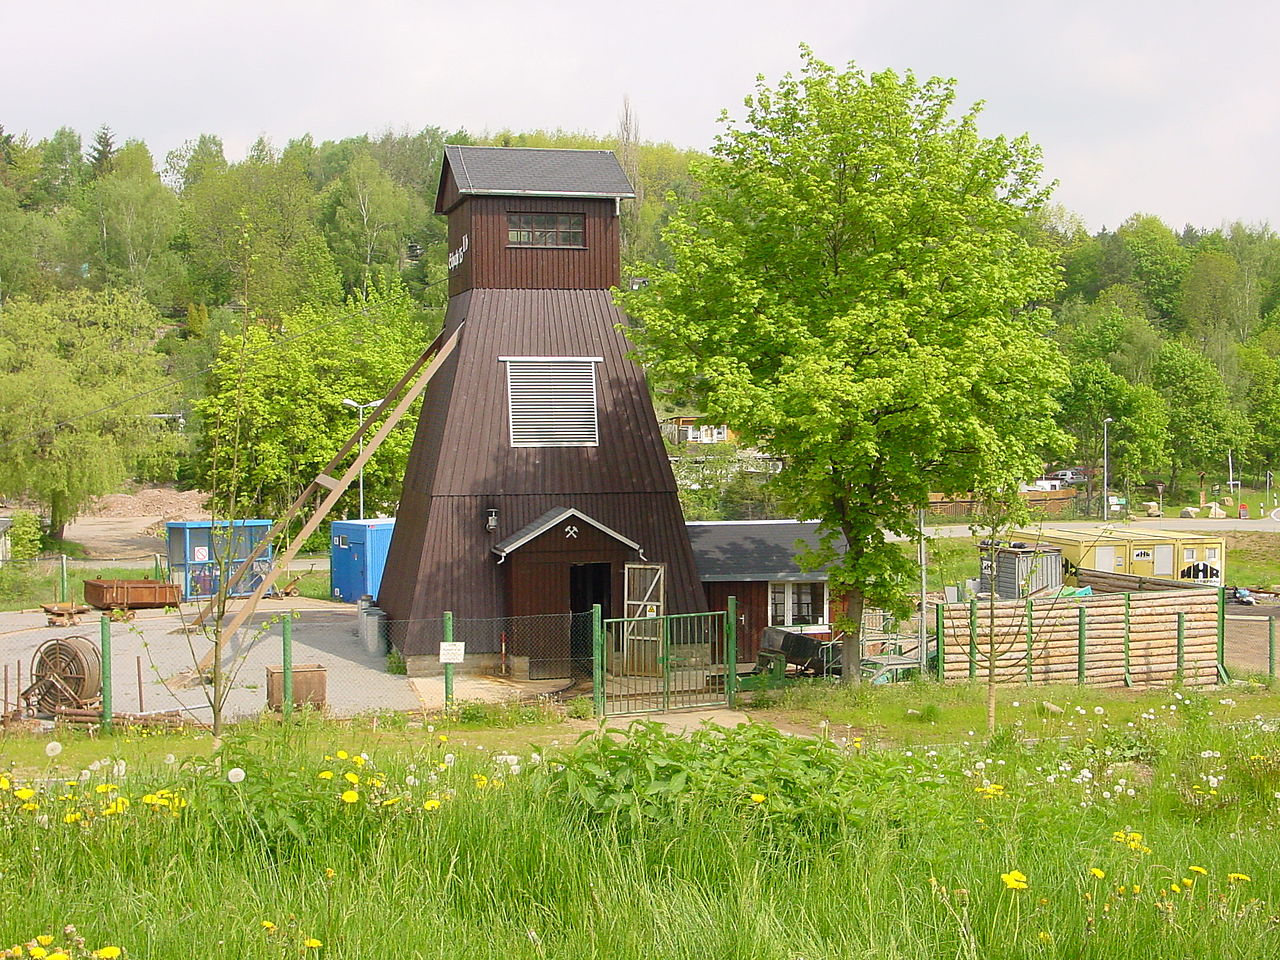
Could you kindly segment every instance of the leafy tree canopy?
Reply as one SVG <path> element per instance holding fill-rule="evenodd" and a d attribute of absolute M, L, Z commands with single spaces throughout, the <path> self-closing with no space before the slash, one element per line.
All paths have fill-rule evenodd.
<path fill-rule="evenodd" d="M 1057 288 L 1054 253 L 1026 240 L 1025 217 L 1045 204 L 1039 152 L 1027 139 L 983 138 L 978 134 L 976 106 L 956 118 L 954 82 L 830 67 L 805 48 L 801 77 L 787 76 L 773 89 L 760 80 L 741 125 L 727 120 L 709 161 L 693 165 L 701 193 L 679 206 L 665 235 L 675 263 L 652 273 L 649 287 L 619 295 L 624 306 L 640 323 L 634 334 L 642 358 L 660 379 L 683 386 L 702 411 L 785 462 L 776 489 L 797 516 L 818 519 L 825 548 L 810 560 L 827 561 L 834 594 L 848 597 L 847 627 L 857 638 L 864 602 L 901 609 L 912 567 L 888 535 L 914 536 L 916 510 L 927 505 L 930 490 L 999 492 L 1040 473 L 1042 450 L 1059 442 L 1053 394 L 1064 381 L 1062 357 L 1044 334 L 1050 322 L 1044 307 Z M 857 643 L 846 643 L 846 676 L 856 675 Z"/>

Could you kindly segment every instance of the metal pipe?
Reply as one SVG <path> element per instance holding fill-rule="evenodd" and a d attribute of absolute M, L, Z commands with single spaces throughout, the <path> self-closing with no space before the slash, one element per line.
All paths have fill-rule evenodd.
<path fill-rule="evenodd" d="M 445 663 L 443 667 L 444 679 L 444 694 L 445 708 L 449 709 L 453 706 L 454 694 L 454 663 Z M 445 611 L 443 615 L 443 643 L 452 643 L 454 634 L 453 615 L 451 611 Z"/>
<path fill-rule="evenodd" d="M 1077 684 L 1085 684 L 1087 666 L 1087 609 L 1082 603 L 1078 610 L 1078 629 L 1077 670 Z"/>
<path fill-rule="evenodd" d="M 102 723 L 104 731 L 111 732 L 113 728 L 112 670 L 111 663 L 111 620 L 104 614 L 100 619 L 101 654 L 102 664 Z"/>
<path fill-rule="evenodd" d="M 136 670 L 138 693 L 138 712 L 141 713 L 145 710 L 144 696 L 143 675 L 141 657 L 137 655 L 136 659 Z"/>
<path fill-rule="evenodd" d="M 282 716 L 286 721 L 291 720 L 294 702 L 292 632 L 292 615 L 287 613 L 282 617 Z"/>

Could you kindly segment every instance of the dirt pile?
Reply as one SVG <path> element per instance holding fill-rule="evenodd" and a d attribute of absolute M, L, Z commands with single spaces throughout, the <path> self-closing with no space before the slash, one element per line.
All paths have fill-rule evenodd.
<path fill-rule="evenodd" d="M 209 494 L 198 491 L 179 491 L 171 487 L 142 487 L 134 493 L 112 494 L 96 499 L 84 516 L 103 519 L 127 519 L 149 517 L 160 517 L 167 521 L 188 521 L 210 519 L 210 514 L 205 505 Z"/>

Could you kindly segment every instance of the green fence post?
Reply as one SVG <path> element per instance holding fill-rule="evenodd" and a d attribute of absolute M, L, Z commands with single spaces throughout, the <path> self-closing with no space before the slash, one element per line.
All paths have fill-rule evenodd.
<path fill-rule="evenodd" d="M 976 679 L 977 673 L 977 631 L 978 603 L 976 599 L 971 599 L 969 606 L 969 676 L 970 680 Z"/>
<path fill-rule="evenodd" d="M 1125 592 L 1124 600 L 1123 645 L 1123 672 L 1125 687 L 1133 687 L 1131 671 L 1130 636 L 1131 630 L 1131 615 L 1130 604 L 1131 594 Z"/>
<path fill-rule="evenodd" d="M 1078 638 L 1077 661 L 1077 684 L 1085 684 L 1087 665 L 1087 608 L 1082 604 L 1078 609 Z"/>
<path fill-rule="evenodd" d="M 594 604 L 592 610 L 593 686 L 592 690 L 594 713 L 597 718 L 605 717 L 606 701 L 605 678 L 605 648 L 602 609 L 602 605 Z"/>
<path fill-rule="evenodd" d="M 1217 631 L 1217 673 L 1219 683 L 1229 683 L 1230 679 L 1225 662 L 1225 624 L 1226 610 L 1225 587 L 1218 587 Z"/>
<path fill-rule="evenodd" d="M 100 619 L 100 648 L 102 664 L 102 726 L 104 731 L 109 732 L 113 731 L 113 704 L 111 646 L 111 620 L 104 614 Z"/>
<path fill-rule="evenodd" d="M 1026 654 L 1026 682 L 1030 684 L 1033 680 L 1033 601 L 1029 596 L 1025 602 L 1025 617 L 1026 621 L 1025 628 Z"/>
<path fill-rule="evenodd" d="M 939 681 L 945 680 L 945 645 L 944 641 L 945 627 L 945 613 L 944 604 L 940 603 L 935 605 L 935 641 L 937 664 L 937 677 Z"/>
<path fill-rule="evenodd" d="M 1176 678 L 1179 683 L 1183 681 L 1184 671 L 1185 629 L 1185 613 L 1180 611 L 1177 614 L 1176 649 Z"/>
<path fill-rule="evenodd" d="M 282 624 L 282 679 L 283 683 L 282 698 L 282 717 L 287 721 L 291 719 L 294 704 L 293 681 L 292 620 L 290 614 L 286 613 L 283 617 Z"/>
<path fill-rule="evenodd" d="M 1276 679 L 1276 636 L 1275 621 L 1274 617 L 1268 617 L 1268 672 L 1270 685 L 1274 686 Z"/>
<path fill-rule="evenodd" d="M 163 579 L 163 570 L 161 560 L 161 554 L 155 553 L 153 556 L 153 578 L 157 580 Z"/>
<path fill-rule="evenodd" d="M 725 684 L 727 705 L 731 708 L 735 707 L 736 703 L 737 669 L 737 639 L 736 635 L 737 619 L 737 601 L 735 596 L 729 596 L 727 603 L 725 630 L 725 663 L 726 667 Z"/>
<path fill-rule="evenodd" d="M 67 558 L 66 554 L 60 554 L 60 601 L 64 603 L 69 601 L 68 579 Z"/>
<path fill-rule="evenodd" d="M 444 684 L 444 701 L 446 710 L 452 708 L 454 697 L 454 664 L 446 662 L 443 666 Z M 443 642 L 452 644 L 454 633 L 453 615 L 451 611 L 445 611 L 443 615 Z"/>

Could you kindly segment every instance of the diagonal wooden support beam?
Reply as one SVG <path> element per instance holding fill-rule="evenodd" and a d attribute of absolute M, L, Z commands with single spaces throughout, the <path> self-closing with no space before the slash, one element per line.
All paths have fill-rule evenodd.
<path fill-rule="evenodd" d="M 270 590 L 281 572 L 286 569 L 308 537 L 317 529 L 385 439 L 424 390 L 440 367 L 457 346 L 465 321 L 441 345 L 420 377 L 414 380 L 358 456 L 344 472 L 282 553 L 275 557 L 270 568 L 253 593 L 220 629 L 220 647 L 225 648 L 227 642 L 251 615 L 261 600 Z M 308 490 L 272 528 L 282 527 L 300 508 L 312 491 L 320 486 L 314 480 Z M 201 674 L 212 665 L 214 652 L 212 648 L 196 667 Z M 345 445 L 339 458 L 352 449 L 362 434 L 362 429 Z M 390 393 L 374 415 L 381 412 L 394 396 Z M 399 391 L 410 377 L 406 375 L 393 393 Z M 252 564 L 252 555 L 241 568 L 241 572 Z M 415 366 L 421 369 L 421 359 Z"/>
<path fill-rule="evenodd" d="M 289 523 L 312 497 L 324 490 L 334 491 L 341 482 L 330 475 L 357 445 L 372 426 L 414 380 L 433 357 L 439 360 L 454 348 L 465 320 L 448 338 L 443 330 L 414 362 L 400 379 L 388 392 L 371 415 L 363 419 L 358 429 L 321 471 L 315 480 L 309 483 L 254 547 L 246 559 L 232 571 L 226 582 L 225 589 L 228 594 L 272 542 L 283 533 Z M 198 627 L 211 615 L 217 600 L 216 596 L 209 600 L 189 623 L 188 628 Z M 434 363 L 416 386 L 415 399 L 429 381 L 436 367 Z M 382 440 L 365 449 L 365 462 Z M 401 418 L 402 413 L 395 417 L 392 426 Z"/>

